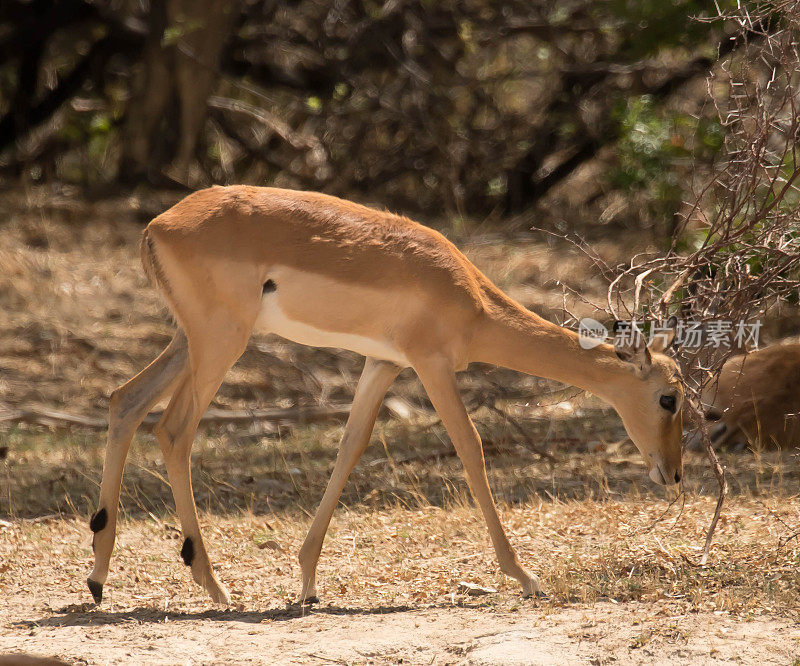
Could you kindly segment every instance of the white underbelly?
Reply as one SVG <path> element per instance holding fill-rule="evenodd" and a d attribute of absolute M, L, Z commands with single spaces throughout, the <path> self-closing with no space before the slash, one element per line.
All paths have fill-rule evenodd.
<path fill-rule="evenodd" d="M 386 341 L 377 340 L 362 336 L 325 330 L 288 318 L 279 305 L 277 294 L 272 293 L 262 298 L 262 304 L 255 326 L 255 332 L 263 334 L 272 333 L 292 341 L 309 346 L 345 349 L 350 350 L 365 356 L 392 362 L 401 367 L 408 367 L 410 364 L 403 354 L 394 348 Z"/>

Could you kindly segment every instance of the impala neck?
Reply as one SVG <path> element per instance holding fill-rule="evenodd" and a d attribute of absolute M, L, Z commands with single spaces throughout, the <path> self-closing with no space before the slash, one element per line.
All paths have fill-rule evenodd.
<path fill-rule="evenodd" d="M 490 295 L 485 317 L 477 327 L 471 346 L 470 361 L 485 362 L 582 388 L 613 404 L 621 389 L 634 378 L 624 362 L 617 358 L 613 346 L 605 343 L 588 350 L 581 347 L 577 333 L 552 323 L 529 311 L 498 291 Z"/>

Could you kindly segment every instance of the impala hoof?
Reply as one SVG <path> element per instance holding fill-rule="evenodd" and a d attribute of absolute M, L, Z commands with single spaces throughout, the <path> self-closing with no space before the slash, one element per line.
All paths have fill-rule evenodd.
<path fill-rule="evenodd" d="M 203 588 L 211 598 L 214 603 L 230 606 L 231 602 L 231 597 L 224 585 L 219 582 L 210 566 L 203 568 L 196 560 L 193 548 L 191 553 L 192 563 L 192 576 L 195 582 Z M 184 557 L 188 549 L 186 543 L 192 544 L 191 539 L 186 539 L 182 553 L 185 562 L 188 557 Z"/>
<path fill-rule="evenodd" d="M 533 590 L 535 591 L 525 592 L 522 595 L 524 599 L 535 599 L 537 600 L 546 601 L 550 599 L 549 595 L 544 592 L 540 590 Z"/>
<path fill-rule="evenodd" d="M 95 581 L 90 578 L 87 579 L 87 584 L 91 593 L 96 604 L 100 604 L 102 600 L 103 584 Z"/>
<path fill-rule="evenodd" d="M 304 607 L 320 603 L 319 598 L 315 595 L 307 597 L 301 598 L 292 602 L 287 602 L 287 607 L 301 608 Z"/>
<path fill-rule="evenodd" d="M 210 595 L 215 603 L 228 606 L 231 604 L 231 599 L 229 594 L 226 589 L 220 586 L 219 588 L 209 592 Z"/>
<path fill-rule="evenodd" d="M 522 597 L 525 598 L 547 599 L 549 597 L 542 591 L 542 587 L 539 579 L 536 575 L 530 574 L 526 579 L 518 579 L 522 587 Z"/>

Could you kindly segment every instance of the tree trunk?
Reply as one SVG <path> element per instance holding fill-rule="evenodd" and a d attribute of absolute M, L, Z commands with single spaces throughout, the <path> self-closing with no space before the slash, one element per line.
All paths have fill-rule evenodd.
<path fill-rule="evenodd" d="M 168 170 L 172 179 L 187 185 L 207 112 L 206 101 L 216 81 L 221 51 L 229 35 L 237 4 L 221 0 L 167 0 L 163 2 L 153 1 L 149 17 L 149 35 L 144 50 L 142 67 L 134 81 L 133 90 L 123 130 L 119 177 L 122 182 L 137 182 L 143 180 L 156 184 L 164 183 Z"/>

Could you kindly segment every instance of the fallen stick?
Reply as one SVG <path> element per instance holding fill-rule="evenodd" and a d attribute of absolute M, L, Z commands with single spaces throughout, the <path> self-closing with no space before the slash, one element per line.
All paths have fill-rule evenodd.
<path fill-rule="evenodd" d="M 350 404 L 335 404 L 327 407 L 317 406 L 244 410 L 232 410 L 208 409 L 199 423 L 207 425 L 230 424 L 245 424 L 253 422 L 288 422 L 310 424 L 345 418 L 350 414 Z M 13 409 L 5 408 L 0 410 L 0 423 L 22 423 L 52 427 L 78 427 L 95 430 L 105 430 L 108 426 L 107 419 L 99 418 L 40 408 Z M 147 429 L 151 429 L 160 421 L 163 411 L 149 413 L 141 424 Z"/>

